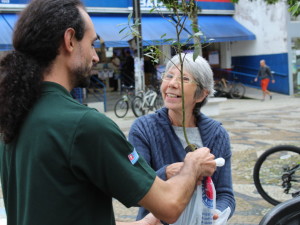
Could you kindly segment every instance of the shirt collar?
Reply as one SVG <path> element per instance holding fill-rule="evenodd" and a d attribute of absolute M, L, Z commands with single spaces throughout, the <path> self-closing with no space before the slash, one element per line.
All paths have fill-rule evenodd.
<path fill-rule="evenodd" d="M 45 81 L 42 84 L 42 91 L 43 93 L 50 92 L 59 92 L 65 95 L 69 95 L 67 96 L 72 97 L 69 91 L 61 85 L 57 83 L 53 82 Z"/>

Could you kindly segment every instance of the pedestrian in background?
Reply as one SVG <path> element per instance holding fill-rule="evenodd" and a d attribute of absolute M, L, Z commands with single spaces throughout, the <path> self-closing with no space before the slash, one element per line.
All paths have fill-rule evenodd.
<path fill-rule="evenodd" d="M 212 175 L 216 168 L 214 157 L 208 148 L 202 148 L 186 155 L 182 169 L 178 175 L 167 181 L 161 180 L 147 164 L 143 158 L 139 156 L 116 124 L 106 116 L 93 109 L 81 104 L 72 98 L 70 91 L 75 87 L 86 87 L 90 80 L 91 67 L 100 60 L 94 48 L 94 43 L 98 38 L 91 19 L 79 0 L 32 0 L 21 14 L 14 29 L 13 40 L 14 50 L 6 55 L 0 63 L 0 164 L 1 184 L 7 218 L 7 225 L 112 225 L 116 224 L 113 211 L 112 198 L 116 199 L 128 207 L 140 205 L 148 209 L 158 218 L 174 223 L 190 200 L 199 177 Z M 148 218 L 139 222 L 117 223 L 122 224 L 157 225 L 161 222 L 149 214 Z"/>
<path fill-rule="evenodd" d="M 114 91 L 118 91 L 118 81 L 120 78 L 120 68 L 121 62 L 119 58 L 116 53 L 117 52 L 113 52 L 113 55 L 111 59 L 111 62 L 114 70 L 114 74 L 112 79 L 110 79 L 110 84 L 113 84 L 111 85 L 114 89 Z"/>
<path fill-rule="evenodd" d="M 269 95 L 270 100 L 272 100 L 272 95 L 268 90 L 268 86 L 271 78 L 273 84 L 275 81 L 272 73 L 269 67 L 268 65 L 267 67 L 265 60 L 261 60 L 260 63 L 260 68 L 258 72 L 257 76 L 254 81 L 257 82 L 259 78 L 261 82 L 261 87 L 263 95 L 262 101 L 264 101 L 267 94 L 268 95 Z"/>
<path fill-rule="evenodd" d="M 134 59 L 132 55 L 131 54 L 130 50 L 127 49 L 125 52 L 125 60 L 122 66 L 121 73 L 122 71 L 122 79 L 123 83 L 127 86 L 133 86 L 135 85 L 134 70 Z"/>

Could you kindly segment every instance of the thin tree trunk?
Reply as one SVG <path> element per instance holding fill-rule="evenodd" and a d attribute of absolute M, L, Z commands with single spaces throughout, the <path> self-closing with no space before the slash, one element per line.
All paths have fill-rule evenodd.
<path fill-rule="evenodd" d="M 198 17 L 197 12 L 198 14 L 198 9 L 196 5 L 195 6 L 189 15 L 189 18 L 192 22 L 192 29 L 194 33 L 199 31 L 198 21 Z M 193 38 L 194 42 L 195 48 L 197 48 L 199 52 L 199 55 L 202 56 L 202 48 L 201 43 L 200 36 L 196 36 Z M 190 4 L 196 4 L 195 1 L 196 0 L 191 0 Z"/>

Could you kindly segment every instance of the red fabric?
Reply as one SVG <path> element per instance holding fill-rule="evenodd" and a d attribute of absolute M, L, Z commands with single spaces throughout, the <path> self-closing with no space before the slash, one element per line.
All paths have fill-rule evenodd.
<path fill-rule="evenodd" d="M 262 79 L 261 82 L 261 87 L 262 91 L 266 91 L 270 80 L 269 78 L 265 78 L 267 79 Z"/>

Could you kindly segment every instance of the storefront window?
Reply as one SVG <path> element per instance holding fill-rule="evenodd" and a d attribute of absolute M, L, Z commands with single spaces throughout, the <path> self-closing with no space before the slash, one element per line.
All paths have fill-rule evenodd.
<path fill-rule="evenodd" d="M 295 95 L 300 96 L 300 38 L 293 38 L 292 41 L 292 65 L 293 81 L 294 91 Z"/>

